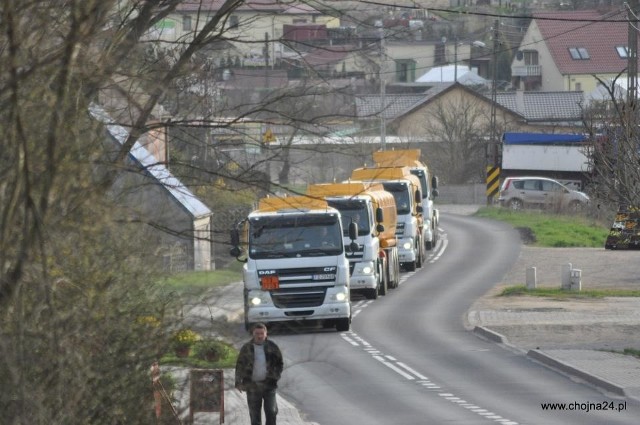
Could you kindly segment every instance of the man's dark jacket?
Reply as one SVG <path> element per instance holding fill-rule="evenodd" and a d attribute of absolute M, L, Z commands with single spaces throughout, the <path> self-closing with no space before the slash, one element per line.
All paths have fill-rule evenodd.
<path fill-rule="evenodd" d="M 241 348 L 237 359 L 235 373 L 235 380 L 236 386 L 244 390 L 251 389 L 254 358 L 254 346 L 253 340 L 244 344 Z M 277 345 L 268 339 L 263 342 L 267 368 L 267 374 L 264 383 L 266 388 L 277 388 L 277 383 L 281 376 L 283 369 L 283 360 L 281 352 Z"/>

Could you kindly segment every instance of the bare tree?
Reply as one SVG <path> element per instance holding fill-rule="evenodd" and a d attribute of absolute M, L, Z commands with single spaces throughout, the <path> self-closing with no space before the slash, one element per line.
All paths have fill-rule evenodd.
<path fill-rule="evenodd" d="M 487 134 L 486 130 L 487 116 L 486 105 L 478 99 L 462 95 L 437 100 L 428 108 L 424 122 L 421 129 L 425 137 L 430 140 L 428 156 L 434 172 L 438 174 L 443 181 L 452 184 L 468 183 L 482 178 L 485 161 L 486 143 L 483 136 Z"/>
<path fill-rule="evenodd" d="M 592 178 L 590 193 L 600 202 L 611 205 L 623 205 L 640 206 L 640 144 L 638 138 L 638 119 L 637 104 L 628 102 L 626 92 L 617 83 L 619 76 L 611 81 L 599 80 L 601 89 L 605 96 L 601 99 L 593 101 L 585 110 L 585 127 L 590 137 L 590 142 L 587 148 L 587 155 L 591 161 L 593 180 Z"/>

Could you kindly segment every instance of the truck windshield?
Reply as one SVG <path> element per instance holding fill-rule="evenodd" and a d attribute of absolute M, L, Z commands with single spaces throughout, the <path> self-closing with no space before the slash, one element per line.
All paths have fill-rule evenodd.
<path fill-rule="evenodd" d="M 371 230 L 370 220 L 365 201 L 359 200 L 342 199 L 338 200 L 329 199 L 328 201 L 329 205 L 339 210 L 341 214 L 341 218 L 343 230 L 343 236 L 348 236 L 349 223 L 354 222 L 358 224 L 358 234 L 362 236 L 369 234 Z"/>
<path fill-rule="evenodd" d="M 383 182 L 383 186 L 385 190 L 389 192 L 394 196 L 396 204 L 397 214 L 400 215 L 406 215 L 411 213 L 411 199 L 408 184 L 401 182 Z"/>
<path fill-rule="evenodd" d="M 340 222 L 337 214 L 323 215 L 314 215 L 310 214 L 302 215 L 293 214 L 281 216 L 255 217 L 250 219 L 249 238 L 249 254 L 251 258 L 257 259 L 291 257 L 304 257 L 338 255 L 343 252 L 343 246 Z"/>
<path fill-rule="evenodd" d="M 411 169 L 411 174 L 417 176 L 420 182 L 421 186 L 421 194 L 423 199 L 428 198 L 430 193 L 429 187 L 428 186 L 428 182 L 426 174 L 424 170 L 418 169 Z"/>

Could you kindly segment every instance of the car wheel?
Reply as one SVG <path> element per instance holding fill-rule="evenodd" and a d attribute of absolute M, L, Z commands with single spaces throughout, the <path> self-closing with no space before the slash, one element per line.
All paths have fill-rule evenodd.
<path fill-rule="evenodd" d="M 511 199 L 508 204 L 509 208 L 513 210 L 520 210 L 523 208 L 523 204 L 522 200 L 515 198 L 513 199 Z"/>

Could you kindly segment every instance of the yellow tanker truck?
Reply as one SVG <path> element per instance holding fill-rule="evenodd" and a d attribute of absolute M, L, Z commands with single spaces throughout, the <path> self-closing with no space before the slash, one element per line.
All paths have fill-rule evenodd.
<path fill-rule="evenodd" d="M 375 299 L 380 295 L 386 295 L 388 289 L 398 287 L 400 270 L 396 233 L 397 221 L 397 211 L 394 196 L 385 190 L 382 184 L 359 181 L 348 181 L 340 183 L 311 184 L 306 191 L 308 196 L 325 199 L 330 206 L 340 211 L 344 230 L 353 223 L 357 224 L 357 249 L 346 249 L 346 256 L 349 261 L 350 273 L 350 287 L 352 292 L 364 294 L 368 299 Z M 350 237 L 345 232 L 344 237 L 345 246 L 349 247 Z"/>
<path fill-rule="evenodd" d="M 422 162 L 420 158 L 422 152 L 418 149 L 407 149 L 403 150 L 377 151 L 373 153 L 373 159 L 377 167 L 392 167 L 405 166 L 409 167 L 411 173 L 415 175 L 420 181 L 421 185 L 423 225 L 423 238 L 425 249 L 429 250 L 435 247 L 438 239 L 439 213 L 434 204 L 434 200 L 438 195 L 438 181 L 437 177 L 431 174 L 426 164 Z"/>
<path fill-rule="evenodd" d="M 338 331 L 349 331 L 351 320 L 351 308 L 349 282 L 349 263 L 346 258 L 342 224 L 340 212 L 325 201 L 304 196 L 268 197 L 260 200 L 257 208 L 235 226 L 231 233 L 232 255 L 245 263 L 243 267 L 245 325 L 248 329 L 255 322 L 320 321 L 325 326 L 334 325 Z M 355 242 L 357 228 L 354 224 L 347 232 Z"/>
<path fill-rule="evenodd" d="M 398 216 L 396 230 L 396 235 L 398 242 L 398 253 L 400 264 L 409 271 L 414 271 L 423 265 L 426 257 L 424 244 L 422 238 L 423 229 L 421 185 L 418 177 L 412 174 L 409 167 L 362 167 L 352 171 L 351 179 L 362 181 L 378 182 L 384 187 L 385 191 L 390 192 L 394 197 Z"/>

